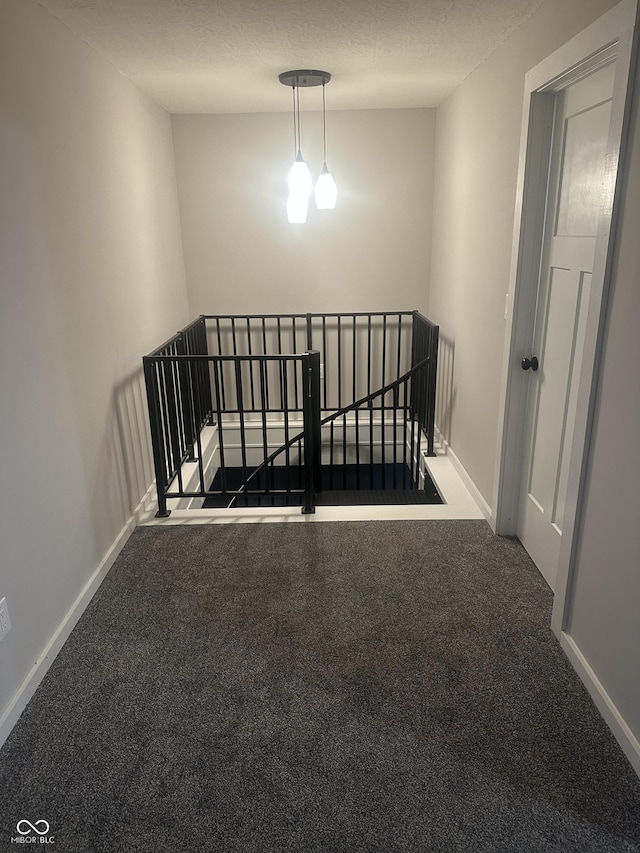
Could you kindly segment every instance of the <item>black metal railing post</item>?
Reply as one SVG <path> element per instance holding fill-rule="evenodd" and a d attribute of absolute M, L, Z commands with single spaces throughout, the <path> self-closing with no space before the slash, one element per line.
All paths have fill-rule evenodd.
<path fill-rule="evenodd" d="M 303 354 L 302 359 L 302 366 L 304 453 L 304 499 L 302 513 L 307 514 L 315 513 L 315 492 L 319 490 L 321 473 L 320 442 L 321 433 L 320 416 L 320 354 L 317 350 Z"/>
<path fill-rule="evenodd" d="M 427 435 L 427 456 L 435 456 L 434 441 L 436 385 L 439 327 L 428 320 L 417 311 L 413 311 L 412 351 L 412 366 L 427 358 L 428 366 L 419 384 L 412 384 L 410 401 L 411 417 L 416 419 Z"/>
<path fill-rule="evenodd" d="M 321 353 L 315 350 L 309 351 L 310 361 L 311 395 L 312 405 L 311 409 L 312 425 L 312 449 L 314 472 L 314 488 L 316 493 L 322 492 L 321 473 L 321 382 L 320 375 Z"/>
<path fill-rule="evenodd" d="M 424 326 L 417 311 L 413 311 L 412 321 L 411 368 L 425 358 L 426 354 L 424 344 Z M 418 401 L 417 400 L 417 375 L 411 384 L 410 403 L 410 411 L 412 419 L 416 417 Z"/>
<path fill-rule="evenodd" d="M 152 446 L 158 503 L 158 510 L 155 517 L 164 518 L 169 516 L 171 511 L 167 509 L 167 504 L 165 491 L 166 487 L 166 477 L 161 434 L 161 421 L 158 390 L 156 379 L 155 363 L 150 357 L 144 356 L 143 361 L 150 425 Z"/>

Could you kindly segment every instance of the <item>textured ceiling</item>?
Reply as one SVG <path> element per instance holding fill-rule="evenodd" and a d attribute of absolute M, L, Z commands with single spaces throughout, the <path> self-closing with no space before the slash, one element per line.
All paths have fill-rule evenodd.
<path fill-rule="evenodd" d="M 279 72 L 296 68 L 317 68 L 330 71 L 334 77 L 327 90 L 327 107 L 335 109 L 426 107 L 436 106 L 542 4 L 543 0 L 328 0 L 313 3 L 297 0 L 39 0 L 39 3 L 171 113 L 212 113 L 277 111 L 290 109 L 290 93 L 276 80 Z M 302 108 L 314 100 L 312 91 L 303 94 Z"/>

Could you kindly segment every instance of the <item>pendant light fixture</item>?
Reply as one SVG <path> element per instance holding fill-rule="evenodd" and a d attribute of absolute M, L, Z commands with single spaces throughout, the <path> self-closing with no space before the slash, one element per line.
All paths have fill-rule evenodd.
<path fill-rule="evenodd" d="M 292 88 L 293 97 L 294 143 L 295 158 L 288 177 L 289 191 L 289 199 L 294 198 L 298 201 L 307 200 L 311 194 L 312 180 L 310 171 L 302 156 L 301 149 L 301 135 L 299 93 L 299 86 L 294 82 Z M 306 213 L 304 219 L 306 220 Z"/>
<path fill-rule="evenodd" d="M 334 209 L 336 205 L 337 193 L 337 188 L 333 177 L 327 166 L 326 159 L 326 113 L 325 84 L 324 81 L 322 85 L 323 103 L 323 167 L 316 183 L 315 192 L 316 205 L 318 209 Z"/>
<path fill-rule="evenodd" d="M 288 222 L 302 224 L 307 221 L 308 203 L 312 188 L 311 174 L 301 152 L 300 107 L 299 88 L 322 86 L 323 96 L 323 167 L 315 187 L 316 206 L 320 209 L 334 208 L 336 203 L 337 189 L 333 177 L 326 166 L 326 111 L 325 86 L 331 79 L 331 74 L 325 71 L 309 70 L 296 70 L 280 73 L 279 78 L 281 83 L 292 87 L 293 95 L 294 141 L 294 153 L 295 159 L 288 176 L 289 194 L 287 205 Z"/>

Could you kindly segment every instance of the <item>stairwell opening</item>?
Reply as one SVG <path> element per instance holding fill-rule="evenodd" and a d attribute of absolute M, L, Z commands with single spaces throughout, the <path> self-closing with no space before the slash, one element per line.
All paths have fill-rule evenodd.
<path fill-rule="evenodd" d="M 327 506 L 443 503 L 442 496 L 429 474 L 426 458 L 434 453 L 434 420 L 438 327 L 416 311 L 397 312 L 267 315 L 202 315 L 143 359 L 154 457 L 159 517 L 167 517 L 173 509 L 183 509 L 300 506 L 303 513 L 313 513 L 316 506 Z"/>

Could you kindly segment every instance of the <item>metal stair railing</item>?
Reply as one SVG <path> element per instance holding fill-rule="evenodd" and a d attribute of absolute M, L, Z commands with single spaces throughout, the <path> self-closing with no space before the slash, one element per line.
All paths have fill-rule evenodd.
<path fill-rule="evenodd" d="M 168 515 L 167 499 L 230 498 L 232 506 L 241 494 L 278 495 L 282 492 L 303 494 L 303 511 L 313 512 L 313 493 L 322 489 L 321 472 L 322 429 L 331 432 L 324 451 L 330 453 L 330 488 L 339 472 L 337 458 L 341 452 L 344 478 L 348 455 L 373 466 L 375 454 L 381 457 L 384 478 L 390 441 L 394 442 L 391 457 L 396 464 L 400 445 L 404 464 L 409 452 L 413 480 L 418 481 L 420 472 L 416 462 L 425 430 L 428 454 L 432 456 L 438 327 L 415 311 L 395 312 L 271 315 L 202 315 L 143 359 L 158 498 L 158 516 Z M 284 472 L 272 462 L 284 452 L 295 473 L 284 479 L 286 488 L 275 487 Z M 260 472 L 265 471 L 261 489 L 251 488 Z M 305 428 L 291 438 L 301 417 Z M 241 491 L 228 487 L 240 477 Z M 246 473 L 259 461 L 262 452 L 262 461 L 247 478 Z M 356 465 L 359 489 L 362 465 Z M 321 345 L 319 354 L 313 347 L 314 340 Z M 342 405 L 345 395 L 353 401 Z M 205 433 L 207 425 L 216 429 Z"/>
<path fill-rule="evenodd" d="M 395 411 L 405 411 L 410 414 L 411 430 L 411 463 L 410 467 L 414 488 L 418 487 L 420 471 L 420 454 L 424 419 L 419 417 L 424 397 L 418 394 L 410 403 L 406 403 L 407 395 L 405 387 L 405 406 L 399 406 L 398 391 L 402 385 L 406 386 L 414 376 L 421 374 L 425 376 L 431 359 L 426 357 L 400 377 L 387 385 L 320 419 L 316 426 L 316 434 L 323 427 L 375 400 L 394 391 Z M 253 479 L 274 462 L 277 457 L 300 440 L 305 439 L 305 449 L 311 435 L 313 415 L 320 410 L 317 403 L 309 409 L 309 426 L 305 421 L 305 429 L 292 437 L 268 456 L 262 463 L 253 470 L 240 487 L 239 492 L 242 493 Z M 305 492 L 305 502 L 303 513 L 315 512 L 315 506 L 307 502 L 320 490 L 320 442 L 312 442 L 313 455 L 309 463 L 310 492 Z M 308 390 L 310 399 L 316 393 L 320 383 L 314 380 L 311 366 Z M 406 465 L 407 435 L 403 439 L 404 461 Z M 385 424 L 383 419 L 381 424 L 383 444 Z M 370 437 L 373 432 L 373 421 L 370 419 Z M 403 421 L 405 434 L 407 430 L 407 417 Z M 396 436 L 394 428 L 394 448 L 397 448 Z M 232 506 L 237 496 L 234 497 L 228 507 Z M 313 353 L 317 357 L 319 366 L 319 353 Z"/>

